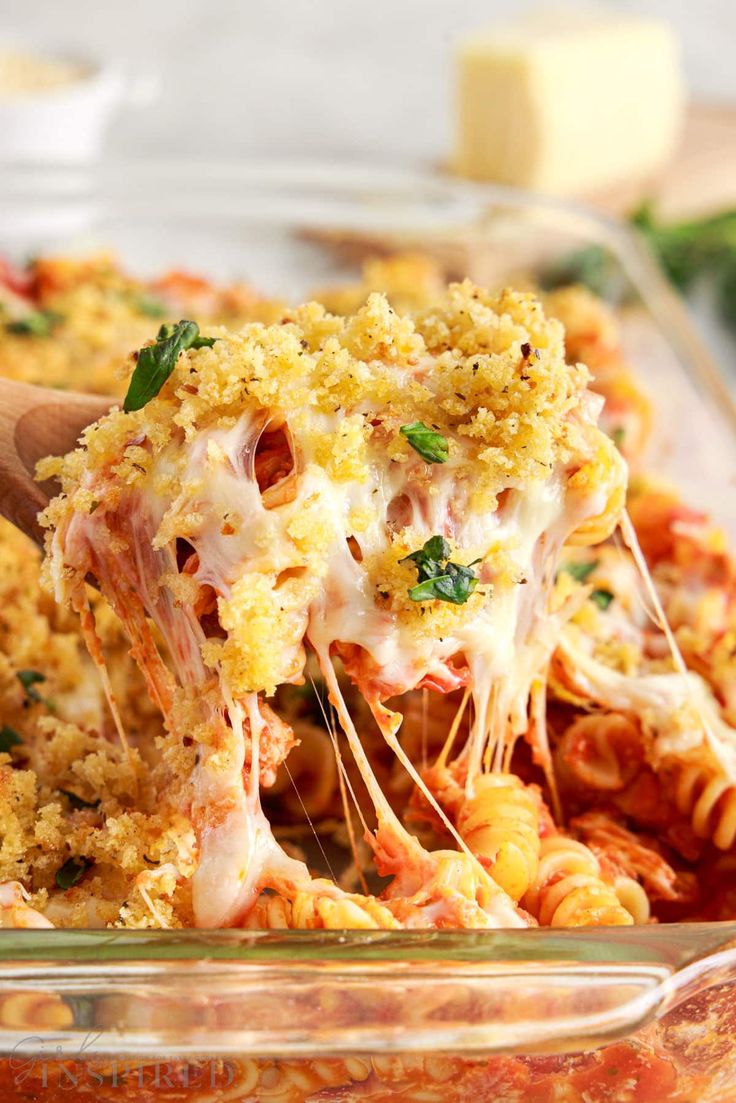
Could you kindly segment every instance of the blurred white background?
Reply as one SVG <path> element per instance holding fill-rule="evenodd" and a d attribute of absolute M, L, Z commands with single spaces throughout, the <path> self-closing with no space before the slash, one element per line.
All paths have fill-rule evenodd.
<path fill-rule="evenodd" d="M 0 0 L 0 37 L 33 45 L 58 47 L 124 63 L 129 72 L 160 78 L 160 97 L 148 107 L 122 114 L 109 137 L 108 150 L 123 154 L 257 156 L 300 154 L 420 161 L 440 160 L 449 146 L 451 44 L 459 34 L 529 10 L 534 5 L 496 0 L 276 0 Z M 659 15 L 669 20 L 681 35 L 686 73 L 695 97 L 718 102 L 736 101 L 736 72 L 732 52 L 736 37 L 736 2 L 727 0 L 611 0 L 609 9 Z"/>

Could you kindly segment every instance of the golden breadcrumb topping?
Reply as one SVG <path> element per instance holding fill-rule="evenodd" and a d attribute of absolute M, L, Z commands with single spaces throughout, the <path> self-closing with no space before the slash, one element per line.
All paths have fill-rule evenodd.
<path fill-rule="evenodd" d="M 70 509 L 89 515 L 98 506 L 95 478 L 113 472 L 98 517 L 117 506 L 123 488 L 147 487 L 153 479 L 157 495 L 174 498 L 153 537 L 153 547 L 163 548 L 174 538 L 196 540 L 211 521 L 209 506 L 182 510 L 182 497 L 195 506 L 209 496 L 209 484 L 231 465 L 219 442 L 209 437 L 205 464 L 192 467 L 188 448 L 178 446 L 214 429 L 227 432 L 256 409 L 267 409 L 272 423 L 287 419 L 298 468 L 323 470 L 332 484 L 368 484 L 385 458 L 397 469 L 417 457 L 398 427 L 418 420 L 448 439 L 455 481 L 469 486 L 468 509 L 492 513 L 501 489 L 546 481 L 555 469 L 594 444 L 593 461 L 574 475 L 575 484 L 587 493 L 615 459 L 611 444 L 579 416 L 588 377 L 585 367 L 566 364 L 562 326 L 546 318 L 535 295 L 506 290 L 494 295 L 467 282 L 450 286 L 436 305 L 411 317 L 397 315 L 383 295 L 374 292 L 353 317 L 332 316 L 317 302 L 294 309 L 280 325 L 247 324 L 238 333 L 208 326 L 214 345 L 183 353 L 159 394 L 137 413 L 113 412 L 85 432 L 82 447 L 63 461 L 40 468 L 45 477 L 58 472 L 65 493 L 47 512 L 47 523 L 59 525 Z M 271 513 L 249 537 L 261 548 L 266 566 L 260 572 L 233 579 L 217 606 L 224 637 L 207 640 L 202 653 L 207 665 L 220 664 L 234 694 L 263 690 L 270 693 L 300 670 L 303 612 L 326 578 L 337 523 L 323 492 L 308 493 L 286 526 L 288 557 L 275 570 L 270 564 L 281 518 Z M 364 562 L 382 605 L 418 633 L 435 636 L 472 619 L 488 592 L 481 586 L 464 605 L 419 605 L 407 596 L 417 570 L 406 557 L 424 542 L 410 525 Z M 463 563 L 481 556 L 500 588 L 514 571 L 486 546 L 455 547 Z M 386 508 L 377 495 L 364 501 L 354 536 Z M 220 523 L 243 537 L 250 521 L 229 506 Z M 419 470 L 416 477 L 430 495 L 439 491 Z M 157 458 L 171 445 L 171 456 L 163 465 Z M 284 668 L 284 654 L 295 656 Z"/>

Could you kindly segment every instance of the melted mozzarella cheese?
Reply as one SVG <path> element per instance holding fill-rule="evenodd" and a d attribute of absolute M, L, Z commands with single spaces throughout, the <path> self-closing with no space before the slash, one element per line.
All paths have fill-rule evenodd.
<path fill-rule="evenodd" d="M 736 782 L 736 732 L 723 719 L 711 691 L 703 679 L 693 671 L 628 675 L 606 666 L 594 658 L 569 635 L 564 633 L 558 647 L 558 655 L 565 665 L 575 686 L 590 699 L 614 711 L 629 712 L 639 716 L 654 738 L 650 753 L 656 765 L 671 757 L 686 759 L 693 754 L 704 755 L 732 782 Z"/>

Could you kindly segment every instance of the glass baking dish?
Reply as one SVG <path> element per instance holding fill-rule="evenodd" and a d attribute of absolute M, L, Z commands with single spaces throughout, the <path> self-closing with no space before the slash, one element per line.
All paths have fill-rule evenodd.
<path fill-rule="evenodd" d="M 426 1100 L 507 1103 L 687 1103 L 732 1103 L 736 1096 L 736 922 L 609 929 L 458 932 L 0 931 L 0 1100 L 61 1098 L 268 1101 Z M 354 274 L 358 261 L 374 252 L 420 249 L 438 258 L 448 274 L 493 284 L 538 273 L 575 249 L 603 246 L 611 272 L 610 292 L 622 305 L 624 347 L 655 398 L 660 417 L 645 466 L 675 478 L 685 497 L 709 510 L 736 536 L 736 507 L 730 483 L 736 466 L 736 406 L 725 374 L 713 363 L 676 295 L 664 284 L 650 258 L 624 229 L 570 204 L 430 175 L 352 166 L 289 164 L 256 165 L 106 165 L 92 171 L 7 169 L 0 180 L 0 252 L 21 258 L 33 253 L 112 249 L 131 270 L 148 273 L 179 265 L 218 278 L 239 277 L 265 292 L 295 299 Z"/>

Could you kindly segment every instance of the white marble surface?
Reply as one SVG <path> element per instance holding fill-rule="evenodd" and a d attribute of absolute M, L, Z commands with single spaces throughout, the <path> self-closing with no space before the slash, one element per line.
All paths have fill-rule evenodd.
<path fill-rule="evenodd" d="M 122 114 L 107 141 L 111 152 L 184 155 L 191 154 L 248 157 L 288 154 L 370 157 L 385 161 L 438 161 L 448 150 L 450 123 L 450 59 L 453 40 L 463 32 L 528 9 L 532 5 L 501 0 L 286 0 L 13 0 L 0 0 L 0 36 L 59 45 L 123 62 L 132 73 L 157 75 L 162 89 L 154 104 Z M 735 0 L 617 0 L 608 6 L 667 17 L 681 34 L 686 71 L 693 91 L 702 97 L 736 100 L 736 71 L 731 54 L 736 37 Z"/>

